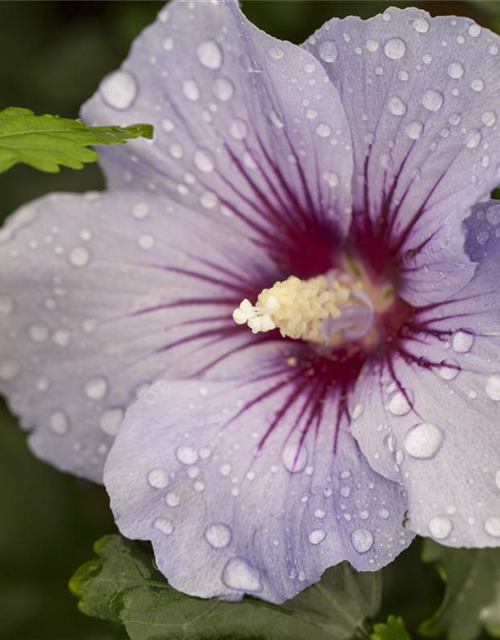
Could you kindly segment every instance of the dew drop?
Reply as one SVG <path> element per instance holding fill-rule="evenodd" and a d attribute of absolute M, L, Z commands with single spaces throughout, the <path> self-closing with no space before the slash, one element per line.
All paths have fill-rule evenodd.
<path fill-rule="evenodd" d="M 69 260 L 70 264 L 76 267 L 84 267 L 89 263 L 90 259 L 90 254 L 89 250 L 85 247 L 76 247 L 71 250 L 69 256 Z"/>
<path fill-rule="evenodd" d="M 371 52 L 375 52 L 378 50 L 379 46 L 379 45 L 378 41 L 371 39 L 369 39 L 366 43 L 366 49 Z"/>
<path fill-rule="evenodd" d="M 165 488 L 168 484 L 169 480 L 168 481 L 168 476 L 166 471 L 158 468 L 159 469 L 153 469 L 148 475 L 147 479 L 150 486 L 157 489 L 161 489 Z"/>
<path fill-rule="evenodd" d="M 413 27 L 417 33 L 426 33 L 429 31 L 429 27 L 430 27 L 429 23 L 426 19 L 422 17 L 423 18 L 418 18 L 414 20 L 413 25 Z"/>
<path fill-rule="evenodd" d="M 436 112 L 442 107 L 444 100 L 443 94 L 436 90 L 432 89 L 429 89 L 424 92 L 422 99 L 422 103 L 424 107 L 428 110 L 432 112 Z"/>
<path fill-rule="evenodd" d="M 244 559 L 239 557 L 235 557 L 228 561 L 224 568 L 222 575 L 222 580 L 227 587 L 240 591 L 251 592 L 258 592 L 262 590 L 262 586 L 259 572 Z"/>
<path fill-rule="evenodd" d="M 452 530 L 453 526 L 450 520 L 445 516 L 439 516 L 432 519 L 429 523 L 429 531 L 432 537 L 439 540 L 443 540 L 448 537 Z"/>
<path fill-rule="evenodd" d="M 368 552 L 372 548 L 374 540 L 373 535 L 371 531 L 367 529 L 357 529 L 352 532 L 351 539 L 352 545 L 357 552 L 361 554 Z"/>
<path fill-rule="evenodd" d="M 481 32 L 481 28 L 478 24 L 473 24 L 469 26 L 468 31 L 469 35 L 472 37 L 477 37 L 479 36 Z"/>
<path fill-rule="evenodd" d="M 195 152 L 194 159 L 194 163 L 198 170 L 204 173 L 209 173 L 213 171 L 215 166 L 215 161 L 213 155 L 209 151 L 205 150 L 199 150 Z"/>
<path fill-rule="evenodd" d="M 417 140 L 417 139 L 421 138 L 422 134 L 424 130 L 424 124 L 418 121 L 412 121 L 406 128 L 406 132 L 409 138 L 413 140 Z"/>
<path fill-rule="evenodd" d="M 500 402 L 500 375 L 496 374 L 489 377 L 486 384 L 486 393 L 488 397 L 492 400 L 496 402 Z"/>
<path fill-rule="evenodd" d="M 484 81 L 481 79 L 474 79 L 471 83 L 471 85 L 470 85 L 473 90 L 477 92 L 481 92 L 484 88 Z"/>
<path fill-rule="evenodd" d="M 57 411 L 52 414 L 50 418 L 50 427 L 53 433 L 59 435 L 63 435 L 67 433 L 69 428 L 69 421 L 65 413 L 61 411 Z"/>
<path fill-rule="evenodd" d="M 154 528 L 156 529 L 165 535 L 170 535 L 173 531 L 174 527 L 171 521 L 167 519 L 162 518 L 160 519 L 156 519 L 153 524 Z"/>
<path fill-rule="evenodd" d="M 103 100 L 111 107 L 117 110 L 126 110 L 132 105 L 137 95 L 138 89 L 136 80 L 130 73 L 123 71 L 115 71 L 104 78 L 99 88 L 99 92 Z"/>
<path fill-rule="evenodd" d="M 452 347 L 456 353 L 467 353 L 471 350 L 475 340 L 475 335 L 470 332 L 462 330 L 458 330 L 453 334 L 452 339 Z"/>
<path fill-rule="evenodd" d="M 165 500 L 167 505 L 171 507 L 177 507 L 180 503 L 180 496 L 174 492 L 169 492 L 166 497 Z"/>
<path fill-rule="evenodd" d="M 108 435 L 115 436 L 118 432 L 122 423 L 124 415 L 123 409 L 119 408 L 111 408 L 113 409 L 108 409 L 103 412 L 100 417 L 99 424 L 102 431 Z"/>
<path fill-rule="evenodd" d="M 497 538 L 500 537 L 500 517 L 490 517 L 485 521 L 484 526 L 487 533 L 493 537 Z"/>
<path fill-rule="evenodd" d="M 314 516 L 319 519 L 321 519 L 325 518 L 327 512 L 321 509 L 316 509 L 314 512 Z M 500 472 L 499 475 L 500 477 Z"/>
<path fill-rule="evenodd" d="M 404 446 L 409 455 L 418 459 L 429 459 L 433 457 L 437 454 L 443 443 L 444 439 L 444 434 L 441 429 L 430 423 L 419 423 L 410 428 L 406 434 L 404 441 Z"/>
<path fill-rule="evenodd" d="M 461 369 L 457 360 L 451 359 L 441 361 L 439 371 L 439 375 L 445 380 L 452 380 L 456 378 L 459 374 Z"/>
<path fill-rule="evenodd" d="M 188 465 L 192 465 L 196 463 L 198 459 L 198 455 L 196 451 L 192 448 L 188 446 L 179 446 L 176 451 L 176 456 L 179 461 L 183 464 Z"/>
<path fill-rule="evenodd" d="M 405 114 L 407 110 L 406 104 L 400 97 L 395 96 L 390 98 L 388 104 L 388 108 L 391 114 L 397 116 L 401 116 Z"/>
<path fill-rule="evenodd" d="M 465 71 L 463 65 L 459 62 L 452 62 L 448 67 L 448 74 L 451 78 L 455 79 L 459 79 L 463 76 Z"/>
<path fill-rule="evenodd" d="M 324 62 L 331 63 L 335 62 L 337 58 L 338 54 L 338 50 L 336 45 L 333 41 L 325 40 L 319 46 L 318 52 L 320 57 Z"/>
<path fill-rule="evenodd" d="M 231 81 L 226 78 L 222 77 L 216 79 L 213 84 L 213 90 L 214 94 L 220 101 L 225 102 L 229 101 L 233 97 L 234 93 L 234 86 Z"/>
<path fill-rule="evenodd" d="M 491 111 L 486 111 L 482 116 L 482 122 L 485 126 L 490 127 L 494 126 L 496 123 L 497 117 L 495 112 Z"/>
<path fill-rule="evenodd" d="M 148 216 L 150 212 L 150 208 L 148 204 L 146 203 L 138 203 L 133 207 L 132 212 L 133 217 L 137 219 L 143 219 Z"/>
<path fill-rule="evenodd" d="M 305 468 L 307 461 L 307 450 L 305 446 L 298 446 L 290 443 L 285 445 L 282 456 L 283 462 L 287 470 L 291 473 L 296 473 L 301 471 Z"/>
<path fill-rule="evenodd" d="M 231 123 L 229 129 L 230 134 L 234 139 L 238 140 L 242 140 L 246 137 L 247 133 L 247 126 L 245 121 L 240 119 L 234 119 Z"/>
<path fill-rule="evenodd" d="M 314 545 L 315 545 L 319 544 L 325 540 L 327 534 L 326 533 L 323 529 L 317 529 L 312 531 L 309 535 L 309 542 Z"/>
<path fill-rule="evenodd" d="M 14 308 L 14 304 L 13 300 L 9 297 L 4 295 L 0 295 L 0 314 L 7 315 L 11 314 Z"/>
<path fill-rule="evenodd" d="M 85 393 L 88 398 L 94 400 L 102 399 L 106 395 L 108 391 L 108 382 L 104 377 L 100 376 L 96 376 L 88 380 L 84 388 Z"/>
<path fill-rule="evenodd" d="M 198 85 L 195 80 L 185 80 L 182 85 L 182 90 L 184 95 L 188 100 L 193 101 L 197 101 L 200 97 L 200 91 Z"/>
<path fill-rule="evenodd" d="M 389 509 L 383 508 L 379 510 L 379 515 L 382 519 L 386 519 L 388 518 L 390 514 L 388 510 Z"/>
<path fill-rule="evenodd" d="M 283 50 L 278 47 L 271 47 L 273 48 L 269 49 L 269 53 L 270 57 L 276 60 L 283 58 L 284 54 Z"/>
<path fill-rule="evenodd" d="M 389 59 L 396 60 L 401 58 L 405 55 L 406 49 L 406 44 L 402 39 L 398 38 L 392 38 L 385 43 L 384 50 L 385 54 Z"/>
<path fill-rule="evenodd" d="M 5 380 L 12 380 L 16 378 L 20 374 L 21 370 L 19 363 L 15 361 L 11 361 L 7 360 L 0 363 L 0 379 Z"/>
<path fill-rule="evenodd" d="M 231 530 L 226 525 L 222 524 L 215 524 L 208 527 L 205 531 L 205 538 L 210 545 L 214 548 L 219 549 L 226 547 L 229 543 L 231 539 Z"/>
<path fill-rule="evenodd" d="M 331 133 L 331 129 L 329 125 L 326 123 L 320 123 L 316 128 L 316 132 L 319 137 L 324 138 L 328 137 Z"/>
<path fill-rule="evenodd" d="M 31 340 L 35 342 L 41 342 L 45 341 L 48 336 L 49 332 L 48 328 L 44 325 L 40 324 L 32 324 L 28 329 L 28 334 Z"/>
<path fill-rule="evenodd" d="M 408 414 L 412 409 L 411 404 L 412 401 L 411 392 L 406 389 L 404 394 L 401 390 L 396 390 L 391 396 L 389 400 L 388 406 L 388 410 L 395 416 L 404 416 Z"/>
<path fill-rule="evenodd" d="M 198 45 L 197 52 L 197 56 L 200 63 L 205 67 L 212 70 L 218 69 L 222 64 L 223 58 L 222 51 L 219 45 L 212 40 L 204 40 Z"/>

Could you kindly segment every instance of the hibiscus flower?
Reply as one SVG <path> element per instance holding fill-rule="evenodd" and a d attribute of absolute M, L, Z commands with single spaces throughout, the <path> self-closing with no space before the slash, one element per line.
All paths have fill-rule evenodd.
<path fill-rule="evenodd" d="M 433 18 L 418 9 L 392 10 L 365 22 L 357 18 L 329 21 L 301 47 L 270 37 L 248 22 L 234 1 L 175 2 L 141 35 L 121 69 L 108 76 L 82 112 L 89 125 L 152 122 L 156 132 L 153 142 L 141 140 L 101 153 L 109 188 L 104 193 L 47 196 L 18 211 L 0 232 L 0 382 L 14 412 L 20 416 L 34 453 L 61 469 L 106 484 L 118 527 L 127 537 L 152 541 L 158 566 L 175 588 L 199 596 L 239 599 L 246 593 L 280 603 L 319 579 L 324 569 L 346 559 L 358 570 L 375 570 L 389 562 L 419 533 L 451 546 L 488 547 L 500 544 L 500 371 L 499 310 L 500 204 L 487 199 L 500 180 L 498 37 L 466 18 Z"/>

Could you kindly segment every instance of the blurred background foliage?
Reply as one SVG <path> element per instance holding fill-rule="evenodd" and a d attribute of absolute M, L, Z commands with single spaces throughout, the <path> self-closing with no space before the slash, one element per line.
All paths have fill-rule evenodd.
<path fill-rule="evenodd" d="M 75 569 L 92 556 L 91 545 L 101 536 L 114 530 L 104 489 L 59 473 L 38 461 L 30 453 L 23 434 L 4 406 L 0 406 L 0 640 L 120 640 L 124 638 L 122 628 L 82 616 L 67 588 L 67 582 Z M 27 107 L 38 113 L 50 113 L 68 117 L 77 117 L 80 105 L 94 92 L 101 78 L 119 65 L 126 55 L 132 40 L 156 15 L 163 3 L 150 1 L 46 1 L 0 1 L 0 108 L 11 106 Z M 359 15 L 365 18 L 383 11 L 388 6 L 416 5 L 434 14 L 468 15 L 484 26 L 500 32 L 500 2 L 496 0 L 410 2 L 310 0 L 246 0 L 242 5 L 249 18 L 259 26 L 276 37 L 300 43 L 326 20 L 334 16 Z M 391 613 L 402 614 L 414 635 L 419 623 L 434 612 L 441 599 L 443 587 L 434 568 L 419 561 L 420 545 L 416 543 L 384 572 L 384 607 L 380 619 Z M 19 166 L 0 177 L 0 215 L 2 219 L 21 204 L 50 191 L 83 191 L 103 188 L 104 182 L 97 166 L 88 166 L 82 172 L 66 170 L 57 175 L 42 174 L 25 167 Z"/>

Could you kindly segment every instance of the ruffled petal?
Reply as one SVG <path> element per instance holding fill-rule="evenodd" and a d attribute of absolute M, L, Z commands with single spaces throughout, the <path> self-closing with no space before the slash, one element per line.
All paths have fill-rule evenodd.
<path fill-rule="evenodd" d="M 358 570 L 376 570 L 393 559 L 413 538 L 403 526 L 406 505 L 399 486 L 376 474 L 362 456 L 339 413 L 335 394 L 328 394 L 321 405 L 321 385 L 302 386 L 305 379 L 291 365 L 286 373 L 261 375 L 217 383 L 159 381 L 129 410 L 105 466 L 105 481 L 118 527 L 127 537 L 152 541 L 158 566 L 173 587 L 193 595 L 238 600 L 246 593 L 278 604 L 320 579 L 324 569 L 347 559 Z M 253 358 L 241 358 L 242 371 L 247 372 L 256 365 Z"/>
<path fill-rule="evenodd" d="M 139 36 L 121 69 L 104 79 L 99 90 L 83 109 L 83 117 L 92 124 L 148 122 L 156 126 L 154 142 L 135 141 L 123 150 L 105 149 L 102 154 L 102 163 L 111 187 L 133 184 L 167 194 L 172 198 L 194 209 L 213 208 L 234 216 L 260 236 L 262 242 L 274 247 L 277 234 L 281 243 L 296 244 L 306 228 L 323 240 L 329 229 L 338 235 L 345 234 L 349 224 L 351 203 L 352 154 L 348 122 L 337 92 L 314 57 L 299 47 L 270 37 L 248 22 L 235 2 L 184 2 L 179 0 L 169 4 L 159 15 L 157 21 Z M 330 237 L 329 252 L 335 239 Z"/>
<path fill-rule="evenodd" d="M 24 427 L 33 432 L 29 442 L 37 454 L 60 468 L 101 481 L 103 461 L 122 420 L 124 410 L 148 384 L 175 371 L 175 377 L 209 374 L 215 365 L 223 366 L 227 356 L 256 342 L 250 333 L 234 324 L 230 313 L 244 297 L 252 298 L 278 275 L 276 267 L 222 217 L 200 216 L 150 193 L 135 190 L 101 194 L 48 196 L 23 208 L 11 218 L 0 232 L 0 390 L 8 397 L 13 411 L 21 417 Z"/>
<path fill-rule="evenodd" d="M 367 21 L 354 17 L 327 22 L 305 45 L 322 63 L 332 81 L 339 90 L 351 127 L 354 152 L 354 220 L 358 236 L 365 234 L 371 241 L 378 234 L 388 242 L 389 253 L 398 256 L 402 285 L 401 293 L 410 303 L 419 305 L 442 300 L 466 284 L 473 275 L 473 267 L 464 256 L 461 222 L 469 214 L 471 206 L 487 196 L 499 181 L 497 165 L 500 154 L 500 138 L 497 118 L 500 95 L 499 58 L 500 38 L 467 18 L 433 17 L 418 9 L 391 9 Z"/>
<path fill-rule="evenodd" d="M 374 469 L 389 478 L 403 483 L 408 495 L 411 530 L 419 534 L 431 537 L 446 545 L 458 547 L 495 547 L 500 545 L 500 439 L 498 435 L 500 420 L 500 290 L 498 274 L 500 251 L 500 203 L 491 202 L 474 208 L 473 216 L 467 221 L 467 253 L 478 266 L 473 280 L 450 301 L 423 308 L 413 321 L 407 338 L 401 341 L 393 354 L 366 372 L 361 384 L 372 384 L 369 394 L 363 386 L 358 399 L 363 411 L 353 425 L 353 433 Z"/>

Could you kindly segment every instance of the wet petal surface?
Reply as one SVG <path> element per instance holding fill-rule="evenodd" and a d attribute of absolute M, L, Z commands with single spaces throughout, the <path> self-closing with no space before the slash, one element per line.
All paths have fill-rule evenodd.
<path fill-rule="evenodd" d="M 399 253 L 398 268 L 402 277 L 402 295 L 412 304 L 423 304 L 444 299 L 469 281 L 473 270 L 463 253 L 460 223 L 468 214 L 470 207 L 489 194 L 498 183 L 498 156 L 500 152 L 497 117 L 500 83 L 497 70 L 500 38 L 466 18 L 442 17 L 432 18 L 425 12 L 415 9 L 400 10 L 392 8 L 367 22 L 355 17 L 327 22 L 305 45 L 321 62 L 340 93 L 351 125 L 355 163 L 353 189 L 356 237 L 366 237 L 366 250 L 378 233 L 387 240 L 391 254 Z M 377 269 L 377 259 L 387 259 L 383 250 L 381 256 L 371 256 Z"/>
<path fill-rule="evenodd" d="M 408 545 L 413 536 L 402 527 L 406 506 L 399 487 L 372 471 L 343 424 L 337 424 L 338 405 L 331 395 L 320 412 L 314 390 L 300 393 L 290 373 L 268 374 L 258 379 L 229 383 L 160 382 L 150 388 L 143 398 L 132 406 L 106 463 L 105 482 L 119 528 L 127 537 L 152 540 L 158 566 L 175 588 L 197 596 L 239 599 L 246 593 L 274 602 L 282 602 L 318 580 L 325 569 L 347 558 L 359 570 L 374 570 L 386 564 Z"/>
<path fill-rule="evenodd" d="M 491 202 L 476 206 L 466 225 L 468 238 L 465 250 L 478 265 L 474 279 L 453 298 L 442 304 L 431 305 L 416 316 L 412 334 L 398 345 L 393 355 L 388 355 L 383 362 L 366 370 L 362 382 L 371 383 L 371 392 L 358 399 L 364 406 L 364 416 L 353 422 L 352 431 L 372 466 L 387 477 L 403 483 L 408 493 L 410 516 L 409 527 L 418 534 L 431 537 L 449 546 L 484 547 L 499 546 L 500 488 L 498 427 L 500 415 L 500 336 L 498 321 L 500 310 L 500 294 L 498 274 L 500 203 Z"/>
<path fill-rule="evenodd" d="M 95 125 L 113 121 L 121 124 L 142 121 L 154 124 L 156 134 L 153 143 L 134 142 L 118 153 L 107 150 L 102 153 L 104 169 L 112 187 L 133 184 L 164 193 L 190 207 L 233 216 L 259 237 L 260 244 L 280 259 L 283 244 L 296 245 L 306 230 L 324 246 L 319 250 L 329 257 L 339 236 L 346 232 L 350 219 L 352 160 L 349 125 L 337 92 L 328 79 L 325 71 L 311 54 L 296 46 L 268 36 L 247 21 L 234 2 L 186 2 L 176 1 L 161 12 L 156 22 L 138 38 L 121 69 L 104 80 L 99 90 L 83 109 L 84 118 Z M 319 248 L 302 241 L 302 254 L 316 256 Z"/>
<path fill-rule="evenodd" d="M 254 287 L 275 277 L 276 266 L 263 255 L 255 256 L 255 246 L 233 229 L 229 220 L 198 215 L 151 194 L 138 190 L 86 195 L 54 195 L 35 202 L 17 212 L 0 232 L 2 275 L 0 287 L 0 387 L 26 429 L 34 432 L 29 442 L 37 454 L 61 468 L 100 481 L 103 463 L 126 409 L 151 382 L 175 369 L 175 378 L 203 372 L 207 375 L 216 363 L 224 364 L 225 356 L 249 345 L 253 340 L 235 325 L 230 314 L 241 297 L 255 295 Z"/>

